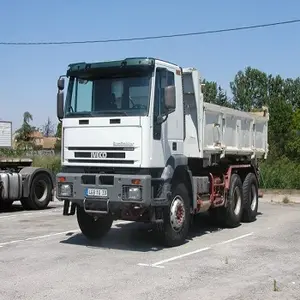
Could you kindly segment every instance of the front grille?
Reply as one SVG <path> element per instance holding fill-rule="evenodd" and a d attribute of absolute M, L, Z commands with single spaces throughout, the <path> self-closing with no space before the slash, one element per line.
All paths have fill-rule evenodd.
<path fill-rule="evenodd" d="M 66 160 L 70 163 L 79 163 L 84 164 L 88 163 L 88 164 L 92 163 L 103 164 L 134 164 L 135 161 L 131 157 L 126 159 L 128 151 L 134 151 L 135 147 L 86 147 L 82 146 L 82 147 L 73 146 L 68 148 L 68 150 L 73 152 L 73 156 Z"/>
<path fill-rule="evenodd" d="M 68 162 L 73 163 L 94 163 L 111 164 L 134 164 L 134 161 L 132 160 L 110 160 L 104 159 L 106 160 L 89 159 L 68 159 Z"/>
<path fill-rule="evenodd" d="M 106 158 L 125 158 L 125 153 L 123 152 L 107 152 L 106 154 Z M 75 152 L 74 155 L 75 158 L 92 158 L 92 152 Z"/>

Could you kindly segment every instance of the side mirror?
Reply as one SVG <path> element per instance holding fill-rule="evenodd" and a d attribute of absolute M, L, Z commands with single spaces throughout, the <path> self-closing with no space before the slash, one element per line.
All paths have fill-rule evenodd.
<path fill-rule="evenodd" d="M 57 82 L 58 91 L 59 90 L 61 91 L 65 89 L 64 88 L 65 83 L 64 78 L 60 77 Z"/>
<path fill-rule="evenodd" d="M 63 91 L 59 90 L 57 94 L 57 117 L 60 121 L 63 118 L 64 114 L 64 95 Z"/>
<path fill-rule="evenodd" d="M 167 112 L 168 113 L 169 113 L 175 110 L 176 106 L 176 93 L 175 86 L 173 85 L 171 86 L 169 86 L 165 87 L 164 92 L 164 100 L 165 108 Z"/>

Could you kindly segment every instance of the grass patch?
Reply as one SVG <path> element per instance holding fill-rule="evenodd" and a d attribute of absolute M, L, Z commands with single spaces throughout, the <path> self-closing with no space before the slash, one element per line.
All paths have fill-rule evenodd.
<path fill-rule="evenodd" d="M 60 156 L 36 156 L 32 158 L 33 160 L 33 166 L 35 167 L 39 167 L 46 168 L 53 172 L 55 174 L 57 174 L 60 170 L 61 167 Z"/>
<path fill-rule="evenodd" d="M 260 164 L 261 178 L 260 184 L 261 188 L 270 189 L 300 189 L 300 164 L 292 161 L 286 158 L 283 158 L 272 161 L 265 162 Z"/>

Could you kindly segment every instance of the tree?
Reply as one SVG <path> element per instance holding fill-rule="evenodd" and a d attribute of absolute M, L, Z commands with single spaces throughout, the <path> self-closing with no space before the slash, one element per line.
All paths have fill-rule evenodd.
<path fill-rule="evenodd" d="M 47 122 L 42 126 L 42 131 L 44 136 L 46 137 L 53 136 L 54 134 L 54 125 L 48 116 Z"/>
<path fill-rule="evenodd" d="M 286 153 L 289 158 L 299 161 L 300 159 L 300 108 L 298 108 L 294 113 L 292 118 L 291 127 L 288 138 L 285 145 L 286 145 L 285 150 Z"/>
<path fill-rule="evenodd" d="M 268 79 L 267 74 L 257 69 L 254 69 L 248 66 L 243 73 L 243 71 L 239 71 L 236 75 L 233 82 L 230 83 L 231 90 L 233 95 L 234 106 L 238 109 L 246 111 L 249 111 L 254 108 L 260 108 L 267 103 L 268 97 Z"/>
<path fill-rule="evenodd" d="M 215 102 L 215 104 L 222 106 L 228 107 L 232 108 L 233 106 L 231 102 L 230 104 L 229 98 L 228 100 L 227 93 L 220 87 L 222 86 L 218 86 L 218 90 L 217 95 Z"/>
<path fill-rule="evenodd" d="M 21 127 L 17 130 L 16 129 L 16 134 L 15 138 L 17 149 L 25 150 L 32 149 L 34 148 L 34 144 L 33 137 L 34 127 L 33 127 L 28 123 L 33 120 L 33 118 L 31 114 L 27 111 L 23 113 L 23 122 Z"/>
<path fill-rule="evenodd" d="M 232 104 L 230 103 L 226 93 L 221 87 L 222 86 L 218 86 L 216 82 L 210 81 L 212 82 L 204 80 L 202 81 L 203 85 L 202 90 L 203 94 L 204 102 L 207 102 L 219 105 L 228 107 L 232 107 Z"/>
<path fill-rule="evenodd" d="M 55 136 L 59 138 L 61 138 L 61 131 L 62 125 L 60 121 L 57 125 L 56 133 Z"/>
<path fill-rule="evenodd" d="M 59 152 L 60 150 L 61 152 L 61 131 L 62 125 L 60 121 L 57 125 L 56 133 L 55 136 L 57 139 L 55 145 L 55 150 Z"/>
<path fill-rule="evenodd" d="M 205 78 L 202 82 L 203 86 L 202 85 L 203 98 L 205 102 L 214 103 L 215 103 L 217 96 L 217 83 L 215 82 L 206 81 Z"/>

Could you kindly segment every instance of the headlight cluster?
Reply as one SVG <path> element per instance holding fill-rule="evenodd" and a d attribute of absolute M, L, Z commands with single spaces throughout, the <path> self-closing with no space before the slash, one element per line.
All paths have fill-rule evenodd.
<path fill-rule="evenodd" d="M 133 200 L 138 201 L 142 200 L 142 187 L 140 186 L 123 186 L 122 199 L 125 200 Z"/>
<path fill-rule="evenodd" d="M 60 197 L 71 197 L 73 194 L 73 184 L 69 183 L 59 183 L 58 186 L 57 196 Z"/>

